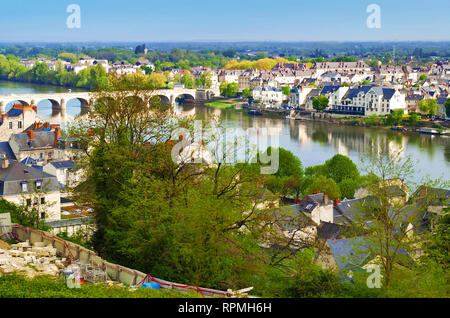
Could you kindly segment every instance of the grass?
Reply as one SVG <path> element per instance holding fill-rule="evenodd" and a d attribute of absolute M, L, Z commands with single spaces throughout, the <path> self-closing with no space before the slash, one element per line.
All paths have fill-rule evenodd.
<path fill-rule="evenodd" d="M 144 288 L 140 287 L 133 291 L 128 288 L 114 286 L 108 287 L 102 284 L 82 284 L 80 288 L 68 288 L 64 279 L 45 275 L 40 275 L 30 279 L 19 273 L 12 273 L 10 274 L 0 274 L 0 298 L 199 298 L 202 296 L 194 291 L 184 292 L 173 290 L 156 290 L 149 288 Z"/>
<path fill-rule="evenodd" d="M 232 108 L 236 105 L 234 103 L 226 102 L 222 102 L 214 101 L 216 102 L 211 102 L 205 103 L 205 105 L 210 107 L 224 109 Z"/>
<path fill-rule="evenodd" d="M 80 216 L 79 215 L 71 214 L 69 215 L 61 215 L 61 218 L 62 220 L 67 219 L 80 218 Z"/>

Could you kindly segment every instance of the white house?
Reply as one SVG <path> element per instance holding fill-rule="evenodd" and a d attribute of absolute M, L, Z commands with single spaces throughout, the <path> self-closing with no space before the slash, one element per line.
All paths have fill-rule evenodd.
<path fill-rule="evenodd" d="M 269 86 L 264 86 L 266 87 L 255 88 L 252 92 L 252 96 L 254 100 L 259 102 L 267 107 L 273 107 L 282 106 L 283 102 L 287 99 L 287 96 L 283 94 L 281 89 Z"/>
<path fill-rule="evenodd" d="M 32 207 L 38 210 L 39 218 L 47 221 L 60 220 L 60 195 L 58 181 L 55 177 L 37 169 L 15 161 L 14 161 L 5 158 L 1 160 L 0 175 L 4 176 L 0 181 L 0 196 L 4 199 L 17 205 Z"/>

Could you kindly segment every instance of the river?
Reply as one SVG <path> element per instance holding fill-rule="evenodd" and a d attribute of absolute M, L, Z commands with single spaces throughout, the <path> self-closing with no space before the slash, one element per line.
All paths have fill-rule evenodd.
<path fill-rule="evenodd" d="M 450 136 L 437 136 L 414 133 L 396 132 L 384 129 L 347 126 L 307 121 L 297 121 L 285 119 L 256 116 L 250 116 L 246 113 L 228 109 L 215 109 L 200 105 L 192 105 L 186 104 L 176 106 L 177 111 L 184 114 L 194 115 L 201 119 L 206 119 L 212 115 L 218 116 L 223 122 L 226 127 L 235 128 L 240 135 L 249 128 L 270 128 L 270 134 L 278 139 L 279 146 L 289 150 L 299 157 L 305 167 L 323 163 L 334 155 L 339 153 L 348 156 L 361 167 L 360 160 L 363 154 L 382 145 L 389 151 L 394 151 L 403 148 L 403 156 L 410 156 L 416 163 L 415 167 L 416 173 L 409 179 L 420 184 L 421 179 L 428 176 L 434 179 L 450 180 Z M 66 88 L 52 86 L 0 81 L 0 94 L 42 93 L 59 92 L 66 92 Z M 48 119 L 52 122 L 59 122 L 58 114 L 52 114 L 51 102 L 43 101 L 38 104 L 38 114 L 43 118 Z M 69 100 L 67 104 L 67 114 L 69 119 L 80 114 L 80 103 L 76 100 Z M 6 110 L 12 105 L 7 105 Z"/>

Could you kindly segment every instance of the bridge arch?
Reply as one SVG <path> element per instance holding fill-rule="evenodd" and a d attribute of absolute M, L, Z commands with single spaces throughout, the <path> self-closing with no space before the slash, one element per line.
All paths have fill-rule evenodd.
<path fill-rule="evenodd" d="M 91 105 L 90 101 L 87 100 L 87 99 L 79 97 L 72 97 L 74 98 L 70 98 L 66 100 L 66 103 L 69 103 L 69 101 L 73 101 L 75 100 L 79 102 L 80 102 L 80 107 L 90 107 Z"/>
<path fill-rule="evenodd" d="M 155 100 L 157 100 L 153 98 L 158 97 L 159 97 L 160 101 L 159 102 L 164 105 L 166 105 L 170 104 L 170 98 L 165 95 L 158 94 L 160 95 L 156 95 L 151 98 L 151 99 Z"/>
<path fill-rule="evenodd" d="M 179 102 L 180 103 L 193 103 L 195 100 L 195 96 L 193 94 L 189 93 L 183 93 L 175 95 L 175 101 Z"/>
<path fill-rule="evenodd" d="M 84 98 L 78 97 L 74 97 L 67 99 L 64 103 L 66 110 L 68 114 L 76 116 L 81 115 L 81 116 L 87 114 L 91 109 L 91 101 L 88 100 Z M 78 111 L 79 108 L 79 113 Z"/>

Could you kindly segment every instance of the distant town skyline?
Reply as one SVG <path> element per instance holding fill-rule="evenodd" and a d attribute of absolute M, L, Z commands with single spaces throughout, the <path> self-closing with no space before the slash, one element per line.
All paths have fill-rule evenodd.
<path fill-rule="evenodd" d="M 18 2 L 3 2 L 0 6 L 0 42 L 231 42 L 264 41 L 290 42 L 309 41 L 365 42 L 372 41 L 449 41 L 450 22 L 447 16 L 450 6 L 447 0 L 412 1 L 402 0 L 391 1 L 385 0 L 349 0 L 344 3 L 330 0 L 307 1 L 287 0 L 281 3 L 267 0 L 224 1 L 206 0 L 185 1 L 175 0 L 165 2 L 137 0 L 132 1 L 114 0 L 105 1 L 71 0 L 47 0 L 43 2 L 25 0 Z M 366 10 L 372 3 L 380 7 L 380 28 L 370 28 L 367 24 L 367 20 L 371 13 Z M 67 8 L 73 4 L 80 8 L 80 28 L 69 28 L 67 22 L 73 11 L 67 13 Z"/>

